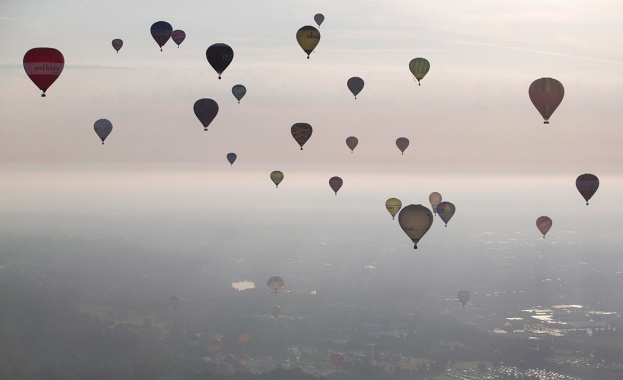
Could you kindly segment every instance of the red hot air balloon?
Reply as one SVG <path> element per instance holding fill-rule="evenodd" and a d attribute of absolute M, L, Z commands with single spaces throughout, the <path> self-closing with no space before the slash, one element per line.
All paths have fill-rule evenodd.
<path fill-rule="evenodd" d="M 45 92 L 56 80 L 60 75 L 64 67 L 64 58 L 61 52 L 54 48 L 38 47 L 29 50 L 24 56 L 23 61 L 23 65 L 27 75 L 39 89 L 43 92 L 41 96 L 44 97 L 46 96 Z"/>
<path fill-rule="evenodd" d="M 159 46 L 161 51 L 163 46 L 164 46 L 171 36 L 173 31 L 172 26 L 167 22 L 163 21 L 159 21 L 151 25 L 150 30 L 152 37 L 156 42 Z"/>
<path fill-rule="evenodd" d="M 599 180 L 595 175 L 591 174 L 583 174 L 576 178 L 576 187 L 577 189 L 586 201 L 587 206 L 589 200 L 595 193 L 599 187 Z"/>
<path fill-rule="evenodd" d="M 562 84 L 558 80 L 551 78 L 541 78 L 533 81 L 529 88 L 529 97 L 532 102 L 544 119 L 544 124 L 549 124 L 549 119 L 553 113 L 560 104 L 564 96 L 564 89 Z"/>
<path fill-rule="evenodd" d="M 342 354 L 338 353 L 334 353 L 331 358 L 332 363 L 337 367 L 339 367 L 343 364 L 344 360 L 344 358 Z"/>
<path fill-rule="evenodd" d="M 335 193 L 336 196 L 337 194 L 337 193 L 342 186 L 343 185 L 343 181 L 340 177 L 334 176 L 335 177 L 331 177 L 329 181 L 329 184 L 331 188 Z"/>
<path fill-rule="evenodd" d="M 313 130 L 310 124 L 304 123 L 295 123 L 291 128 L 291 133 L 293 137 L 300 146 L 303 151 L 303 145 L 308 141 L 312 134 Z"/>
<path fill-rule="evenodd" d="M 171 35 L 172 40 L 173 40 L 177 45 L 179 49 L 179 46 L 184 40 L 186 36 L 185 32 L 181 30 L 174 30 Z"/>
<path fill-rule="evenodd" d="M 243 333 L 239 336 L 238 340 L 240 344 L 248 344 L 248 343 L 250 339 L 250 335 L 246 333 Z"/>
<path fill-rule="evenodd" d="M 536 219 L 536 225 L 539 230 L 543 235 L 543 238 L 545 238 L 546 233 L 551 229 L 552 225 L 552 219 L 546 216 L 542 216 Z"/>

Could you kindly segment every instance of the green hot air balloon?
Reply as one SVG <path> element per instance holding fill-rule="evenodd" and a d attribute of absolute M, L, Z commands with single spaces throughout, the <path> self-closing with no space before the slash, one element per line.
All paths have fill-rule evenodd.
<path fill-rule="evenodd" d="M 284 174 L 280 171 L 274 171 L 270 173 L 270 178 L 276 186 L 278 189 L 278 186 L 282 181 L 284 177 Z"/>
<path fill-rule="evenodd" d="M 424 58 L 419 57 L 412 59 L 409 63 L 409 69 L 417 81 L 420 86 L 420 82 L 424 77 L 430 69 L 430 65 L 429 61 Z"/>
<path fill-rule="evenodd" d="M 463 309 L 465 306 L 470 297 L 470 292 L 465 290 L 460 290 L 457 295 L 459 300 L 461 302 Z"/>

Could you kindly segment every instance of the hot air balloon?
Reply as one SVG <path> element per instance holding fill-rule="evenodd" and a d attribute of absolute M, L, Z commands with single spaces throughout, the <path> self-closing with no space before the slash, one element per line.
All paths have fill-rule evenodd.
<path fill-rule="evenodd" d="M 335 193 L 336 196 L 337 194 L 337 193 L 342 186 L 343 185 L 343 181 L 340 177 L 334 176 L 329 179 L 329 184 L 331 188 Z"/>
<path fill-rule="evenodd" d="M 470 297 L 470 292 L 465 290 L 460 290 L 457 295 L 459 300 L 461 302 L 463 309 L 465 306 Z"/>
<path fill-rule="evenodd" d="M 210 124 L 214 119 L 218 113 L 219 107 L 217 103 L 212 99 L 207 98 L 203 98 L 198 100 L 194 103 L 194 112 L 196 116 L 204 127 L 204 131 L 207 131 Z"/>
<path fill-rule="evenodd" d="M 599 187 L 599 180 L 595 175 L 591 174 L 581 174 L 576 180 L 576 187 L 577 189 L 586 201 L 587 206 L 589 200 L 595 193 Z"/>
<path fill-rule="evenodd" d="M 219 75 L 218 78 L 221 79 L 221 75 L 223 72 L 229 65 L 233 61 L 234 53 L 232 48 L 226 44 L 222 43 L 217 43 L 210 46 L 206 51 L 206 57 L 209 63 Z"/>
<path fill-rule="evenodd" d="M 237 159 L 237 155 L 234 153 L 228 153 L 226 157 L 230 164 L 233 166 L 233 164 L 236 160 Z"/>
<path fill-rule="evenodd" d="M 245 366 L 249 363 L 250 359 L 250 357 L 248 355 L 244 354 L 239 357 L 239 361 L 240 365 L 244 367 Z"/>
<path fill-rule="evenodd" d="M 352 136 L 351 136 L 346 139 L 346 143 L 349 149 L 351 149 L 351 154 L 358 144 L 358 140 L 356 137 Z"/>
<path fill-rule="evenodd" d="M 175 311 L 181 300 L 180 297 L 176 296 L 172 296 L 171 298 L 170 296 L 170 302 L 174 309 Z"/>
<path fill-rule="evenodd" d="M 309 59 L 309 56 L 319 43 L 320 39 L 320 32 L 314 27 L 309 25 L 300 28 L 296 34 L 296 38 L 300 46 L 307 54 L 307 58 Z"/>
<path fill-rule="evenodd" d="M 113 48 L 116 50 L 117 54 L 118 52 L 122 47 L 123 45 L 123 41 L 120 39 L 114 39 L 112 40 L 112 44 Z"/>
<path fill-rule="evenodd" d="M 111 132 L 113 127 L 111 122 L 109 120 L 105 119 L 98 119 L 94 124 L 94 129 L 96 133 L 100 138 L 102 142 L 102 146 L 104 143 L 104 141 Z"/>
<path fill-rule="evenodd" d="M 270 173 L 270 178 L 276 186 L 278 189 L 278 185 L 280 184 L 284 177 L 284 174 L 280 171 L 274 171 Z"/>
<path fill-rule="evenodd" d="M 437 192 L 434 192 L 429 195 L 429 199 L 433 213 L 436 215 L 437 211 L 437 207 L 442 200 L 442 198 L 441 194 Z"/>
<path fill-rule="evenodd" d="M 402 155 L 409 145 L 409 139 L 408 139 L 404 137 L 401 137 L 396 140 L 396 145 L 402 153 Z"/>
<path fill-rule="evenodd" d="M 173 31 L 172 26 L 168 22 L 162 21 L 158 21 L 152 25 L 150 30 L 153 38 L 159 46 L 161 51 L 163 46 L 164 46 L 171 36 Z"/>
<path fill-rule="evenodd" d="M 324 20 L 324 15 L 319 13 L 314 16 L 314 20 L 320 28 L 320 26 Z"/>
<path fill-rule="evenodd" d="M 304 123 L 294 123 L 291 128 L 291 133 L 293 137 L 300 146 L 303 151 L 303 145 L 308 141 L 312 134 L 313 130 L 310 124 Z"/>
<path fill-rule="evenodd" d="M 250 335 L 246 333 L 243 333 L 239 336 L 238 340 L 240 344 L 248 344 L 248 343 L 250 339 Z"/>
<path fill-rule="evenodd" d="M 360 93 L 364 86 L 364 82 L 362 78 L 358 77 L 351 77 L 347 82 L 347 86 L 356 99 L 356 96 Z"/>
<path fill-rule="evenodd" d="M 45 92 L 56 80 L 60 75 L 64 67 L 64 58 L 61 52 L 53 48 L 40 47 L 31 49 L 24 55 L 23 64 L 25 71 L 28 76 L 33 82 L 42 92 L 42 97 L 46 96 Z"/>
<path fill-rule="evenodd" d="M 409 69 L 415 78 L 418 82 L 418 85 L 420 85 L 420 82 L 430 69 L 430 65 L 429 61 L 424 58 L 413 58 L 409 63 Z"/>
<path fill-rule="evenodd" d="M 239 104 L 240 102 L 240 100 L 245 96 L 246 92 L 246 88 L 244 85 L 240 84 L 237 84 L 232 87 L 232 93 L 234 96 L 238 101 Z"/>
<path fill-rule="evenodd" d="M 285 285 L 285 284 L 282 278 L 278 276 L 273 276 L 268 279 L 267 284 L 273 294 L 276 295 Z"/>
<path fill-rule="evenodd" d="M 209 340 L 207 344 L 207 349 L 210 356 L 214 356 L 219 352 L 220 352 L 222 346 L 222 342 L 218 338 L 214 338 L 210 340 Z"/>
<path fill-rule="evenodd" d="M 343 364 L 344 360 L 344 358 L 342 354 L 338 353 L 334 353 L 331 358 L 332 363 L 337 367 L 339 367 Z"/>
<path fill-rule="evenodd" d="M 172 40 L 177 44 L 177 45 L 179 49 L 179 45 L 185 40 L 186 35 L 184 31 L 182 30 L 174 30 L 171 35 Z"/>
<path fill-rule="evenodd" d="M 263 359 L 264 365 L 267 367 L 271 367 L 273 359 L 269 356 L 265 356 Z"/>
<path fill-rule="evenodd" d="M 399 212 L 402 206 L 402 202 L 399 199 L 395 198 L 390 198 L 386 200 L 385 205 L 388 211 L 391 215 L 393 220 L 395 216 L 398 212 Z"/>
<path fill-rule="evenodd" d="M 274 306 L 271 311 L 271 315 L 272 314 L 274 318 L 276 318 L 280 315 L 281 311 L 281 308 L 278 306 Z"/>
<path fill-rule="evenodd" d="M 437 213 L 444 222 L 446 227 L 449 221 L 453 216 L 455 212 L 455 205 L 449 202 L 442 202 L 438 204 L 437 209 Z"/>
<path fill-rule="evenodd" d="M 529 97 L 532 102 L 544 119 L 544 124 L 549 124 L 549 119 L 553 113 L 560 104 L 564 96 L 564 89 L 562 84 L 558 80 L 551 78 L 541 78 L 533 81 L 529 88 Z"/>
<path fill-rule="evenodd" d="M 536 219 L 536 225 L 539 230 L 543 235 L 543 238 L 545 238 L 546 233 L 550 230 L 552 226 L 552 219 L 546 216 L 542 216 Z"/>
<path fill-rule="evenodd" d="M 414 244 L 414 249 L 417 249 L 417 244 L 430 228 L 433 222 L 433 213 L 427 208 L 420 204 L 411 204 L 401 209 L 399 216 L 399 223 L 402 229 L 413 242 Z"/>

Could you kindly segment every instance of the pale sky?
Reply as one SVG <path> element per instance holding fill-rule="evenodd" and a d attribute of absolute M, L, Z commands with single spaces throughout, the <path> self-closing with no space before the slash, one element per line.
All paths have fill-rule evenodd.
<path fill-rule="evenodd" d="M 286 176 L 278 191 L 296 205 L 296 193 L 304 190 L 316 202 L 336 202 L 326 181 L 336 174 L 345 180 L 340 195 L 357 208 L 357 199 L 386 218 L 383 201 L 390 197 L 427 205 L 429 192 L 438 191 L 457 206 L 457 214 L 469 225 L 468 209 L 475 215 L 490 198 L 493 211 L 511 204 L 528 213 L 529 231 L 539 215 L 564 213 L 567 207 L 586 207 L 573 185 L 578 174 L 596 173 L 602 184 L 590 207 L 593 214 L 623 215 L 621 168 L 623 164 L 623 127 L 623 3 L 619 1 L 478 1 L 250 1 L 3 1 L 0 5 L 0 31 L 5 38 L 0 51 L 0 169 L 5 179 L 0 186 L 0 211 L 14 213 L 62 209 L 66 199 L 82 214 L 135 210 L 189 210 L 198 198 L 244 200 L 253 207 L 276 200 L 268 174 L 281 169 Z M 27 50 L 41 46 L 58 48 L 65 56 L 65 70 L 44 97 L 23 71 L 22 60 Z M 558 79 L 565 87 L 565 98 L 546 126 L 528 98 L 528 85 L 542 76 Z M 220 81 L 204 57 L 206 48 L 220 41 L 233 47 L 235 57 Z M 320 43 L 309 60 L 294 38 L 299 27 L 314 24 L 315 13 L 324 13 Z M 179 48 L 170 40 L 161 51 L 149 33 L 151 24 L 162 19 L 188 35 Z M 221 110 L 206 132 L 193 113 L 193 103 L 202 97 L 216 100 Z M 315 131 L 302 152 L 290 134 L 292 123 L 309 122 Z M 424 56 L 432 66 L 419 87 L 407 68 L 410 59 Z M 102 147 L 92 124 L 102 117 L 111 120 L 114 129 Z M 363 77 L 366 85 L 355 101 L 345 84 L 351 76 Z M 244 83 L 248 92 L 239 105 L 231 93 L 232 85 Z M 233 210 L 243 216 L 244 210 L 211 200 L 200 207 Z M 412 143 L 402 156 L 395 145 L 396 138 L 405 136 Z M 359 145 L 352 154 L 344 141 L 350 135 L 358 137 Z M 117 37 L 125 42 L 117 55 L 110 42 Z M 225 157 L 231 151 L 239 158 L 231 168 Z"/>

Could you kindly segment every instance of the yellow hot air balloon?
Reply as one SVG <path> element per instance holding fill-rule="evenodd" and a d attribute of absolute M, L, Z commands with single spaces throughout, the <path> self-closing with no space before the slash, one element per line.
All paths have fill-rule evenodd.
<path fill-rule="evenodd" d="M 389 198 L 385 203 L 385 205 L 388 211 L 391 215 L 393 220 L 395 216 L 398 212 L 399 212 L 402 206 L 402 204 L 400 200 L 396 198 Z"/>
<path fill-rule="evenodd" d="M 428 208 L 420 204 L 410 204 L 402 209 L 399 214 L 399 223 L 402 229 L 413 242 L 414 244 L 414 249 L 417 249 L 417 244 L 430 228 L 433 222 L 433 214 Z"/>
<path fill-rule="evenodd" d="M 436 216 L 437 211 L 437 207 L 442 200 L 442 198 L 441 194 L 437 192 L 434 192 L 429 195 L 429 202 L 431 203 L 431 207 L 434 215 L 435 214 Z"/>
<path fill-rule="evenodd" d="M 418 85 L 420 85 L 420 82 L 430 69 L 430 65 L 429 61 L 424 58 L 419 57 L 412 59 L 409 63 L 409 69 L 415 78 L 418 82 Z"/>
<path fill-rule="evenodd" d="M 309 56 L 319 43 L 320 39 L 320 32 L 315 27 L 307 25 L 302 27 L 297 31 L 296 36 L 297 41 L 302 49 L 307 53 L 307 57 L 309 60 Z"/>

